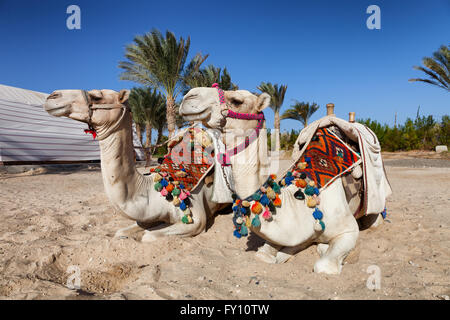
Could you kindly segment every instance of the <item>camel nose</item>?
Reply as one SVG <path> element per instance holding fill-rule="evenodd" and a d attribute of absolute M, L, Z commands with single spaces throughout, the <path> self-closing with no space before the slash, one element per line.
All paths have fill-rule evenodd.
<path fill-rule="evenodd" d="M 54 92 L 48 96 L 47 99 L 47 100 L 56 99 L 61 97 L 61 93 L 55 92 Z"/>

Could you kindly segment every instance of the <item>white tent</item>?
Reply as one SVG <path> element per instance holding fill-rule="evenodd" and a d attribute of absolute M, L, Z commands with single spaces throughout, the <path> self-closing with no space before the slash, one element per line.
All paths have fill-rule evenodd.
<path fill-rule="evenodd" d="M 72 162 L 94 160 L 100 160 L 100 154 L 98 141 L 93 139 L 90 134 L 85 134 L 86 124 L 63 117 L 59 118 L 51 116 L 42 108 L 48 94 L 8 86 L 0 85 L 0 163 L 27 162 Z M 144 156 L 134 128 L 134 144 L 138 160 L 143 160 Z"/>

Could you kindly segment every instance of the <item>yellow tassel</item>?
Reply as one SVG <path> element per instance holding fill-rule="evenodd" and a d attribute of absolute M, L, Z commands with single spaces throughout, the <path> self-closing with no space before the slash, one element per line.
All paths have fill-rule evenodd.
<path fill-rule="evenodd" d="M 162 180 L 162 176 L 158 173 L 156 173 L 153 178 L 153 181 L 156 183 L 161 181 Z"/>
<path fill-rule="evenodd" d="M 242 202 L 242 206 L 245 207 L 250 207 L 250 202 L 245 200 L 243 201 Z"/>
<path fill-rule="evenodd" d="M 270 187 L 268 187 L 266 191 L 266 194 L 268 198 L 272 200 L 275 199 L 276 195 L 276 194 L 272 188 Z"/>
<path fill-rule="evenodd" d="M 177 196 L 174 196 L 173 201 L 172 200 L 173 205 L 177 206 L 178 205 L 179 205 L 181 201 L 180 200 Z"/>
<path fill-rule="evenodd" d="M 247 228 L 251 227 L 251 221 L 249 217 L 247 217 L 246 222 L 246 224 Z"/>
<path fill-rule="evenodd" d="M 307 206 L 311 208 L 312 208 L 316 207 L 317 203 L 315 199 L 312 197 L 308 197 L 307 202 Z"/>

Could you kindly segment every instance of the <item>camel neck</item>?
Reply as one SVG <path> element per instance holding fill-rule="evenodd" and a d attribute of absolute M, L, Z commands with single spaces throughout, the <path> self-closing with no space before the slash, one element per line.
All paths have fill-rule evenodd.
<path fill-rule="evenodd" d="M 257 139 L 250 143 L 246 149 L 235 155 L 230 158 L 235 186 L 235 190 L 239 197 L 243 199 L 254 193 L 259 188 L 260 188 L 267 178 L 270 173 L 267 172 L 267 145 L 266 130 L 262 129 Z M 246 138 L 242 137 L 229 137 L 233 139 L 226 139 L 229 141 L 234 141 L 233 145 L 241 143 Z"/>
<path fill-rule="evenodd" d="M 131 117 L 128 112 L 122 120 L 120 124 L 115 131 L 110 134 L 104 139 L 99 141 L 101 153 L 101 165 L 103 180 L 106 192 L 112 203 L 120 206 L 126 201 L 133 198 L 145 179 L 136 169 L 134 157 L 134 146 L 133 148 Z"/>

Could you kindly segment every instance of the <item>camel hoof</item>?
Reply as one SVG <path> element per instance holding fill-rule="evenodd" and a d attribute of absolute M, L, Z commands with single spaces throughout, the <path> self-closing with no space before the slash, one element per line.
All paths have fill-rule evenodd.
<path fill-rule="evenodd" d="M 339 265 L 335 262 L 331 261 L 328 259 L 321 258 L 315 263 L 314 268 L 314 272 L 317 273 L 323 273 L 331 275 L 336 275 L 340 274 L 342 269 L 342 265 Z"/>
<path fill-rule="evenodd" d="M 289 259 L 293 257 L 293 254 L 287 253 L 280 251 L 279 251 L 276 256 L 276 263 L 284 263 L 288 261 Z"/>
<path fill-rule="evenodd" d="M 255 255 L 257 259 L 258 259 L 263 262 L 268 263 L 274 264 L 277 263 L 277 259 L 276 256 L 271 255 L 263 251 L 257 251 Z"/>

